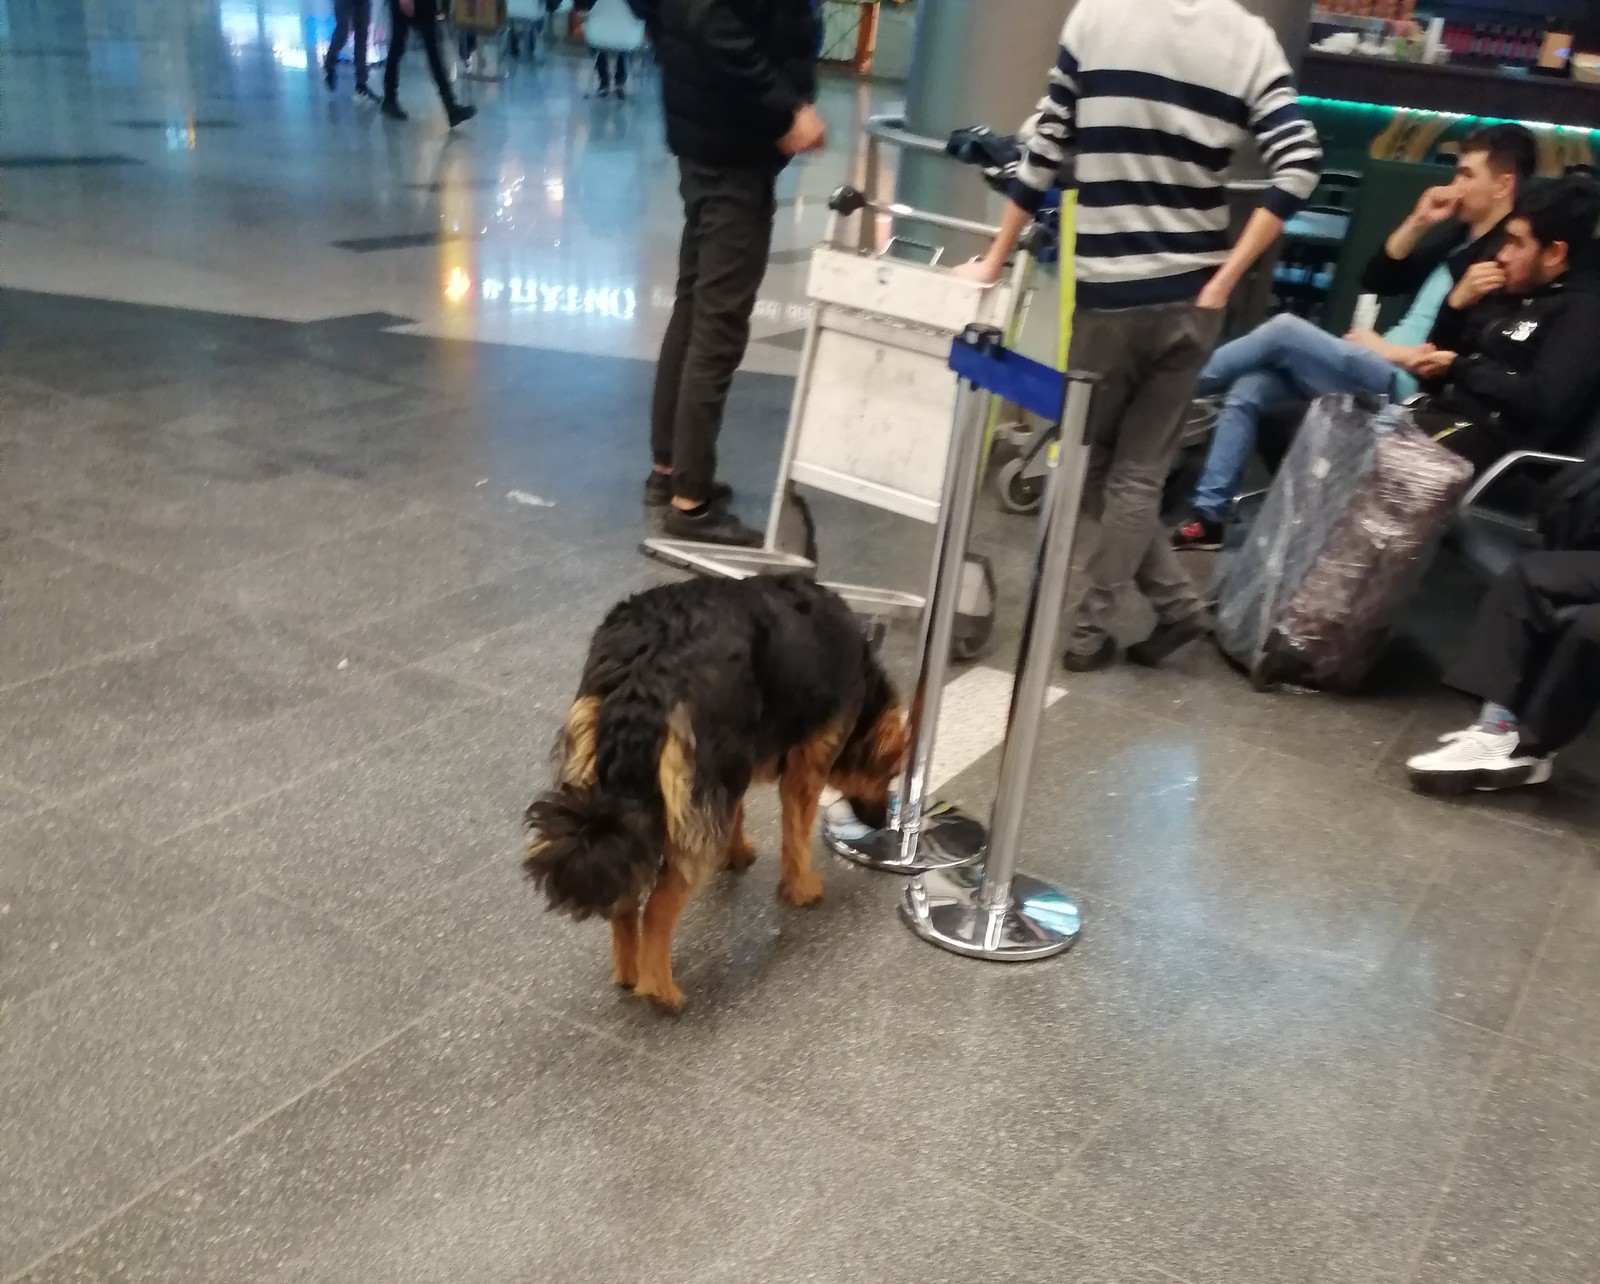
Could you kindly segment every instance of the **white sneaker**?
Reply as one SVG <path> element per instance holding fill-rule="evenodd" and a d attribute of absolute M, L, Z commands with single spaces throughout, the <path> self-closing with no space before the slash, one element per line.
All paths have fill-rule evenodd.
<path fill-rule="evenodd" d="M 1479 791 L 1490 791 L 1548 782 L 1552 774 L 1553 756 L 1536 757 L 1518 753 L 1519 737 L 1515 731 L 1499 731 L 1476 726 L 1446 734 L 1439 739 L 1441 747 L 1412 757 L 1406 764 L 1414 787 L 1423 792 L 1456 795 Z"/>

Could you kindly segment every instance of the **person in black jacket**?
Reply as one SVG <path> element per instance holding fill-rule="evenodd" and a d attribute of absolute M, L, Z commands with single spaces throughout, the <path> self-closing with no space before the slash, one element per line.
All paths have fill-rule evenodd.
<path fill-rule="evenodd" d="M 1504 238 L 1505 223 L 1520 192 L 1537 167 L 1537 143 L 1532 133 L 1521 125 L 1505 123 L 1476 130 L 1462 141 L 1454 180 L 1424 192 L 1410 215 L 1393 231 L 1363 271 L 1362 291 L 1384 296 L 1414 296 L 1439 266 L 1447 266 L 1456 286 L 1441 309 L 1430 337 L 1440 347 L 1457 347 L 1465 333 L 1487 318 L 1478 311 L 1486 296 L 1503 287 L 1493 263 Z"/>
<path fill-rule="evenodd" d="M 661 349 L 652 402 L 652 471 L 644 487 L 647 504 L 668 506 L 663 529 L 674 537 L 741 546 L 758 546 L 762 537 L 731 512 L 728 489 L 715 480 L 716 448 L 729 384 L 745 353 L 756 296 L 767 265 L 774 222 L 776 177 L 791 157 L 823 146 L 826 126 L 813 104 L 816 91 L 817 19 L 810 0 L 639 0 L 634 7 L 647 24 L 660 64 L 667 144 L 678 160 L 685 217 L 674 306 Z"/>
<path fill-rule="evenodd" d="M 1496 260 L 1506 286 L 1490 300 L 1499 310 L 1463 352 L 1437 348 L 1418 360 L 1415 373 L 1434 389 L 1419 412 L 1419 421 L 1435 430 L 1436 439 L 1481 469 L 1515 449 L 1563 450 L 1587 426 L 1600 402 L 1600 285 L 1588 271 L 1572 271 L 1574 257 L 1587 258 L 1600 218 L 1600 189 L 1588 178 L 1574 176 L 1530 188 L 1518 201 Z"/>

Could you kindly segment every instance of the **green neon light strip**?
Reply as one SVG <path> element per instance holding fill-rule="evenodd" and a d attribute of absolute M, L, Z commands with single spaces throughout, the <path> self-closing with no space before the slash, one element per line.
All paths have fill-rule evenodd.
<path fill-rule="evenodd" d="M 1454 120 L 1470 120 L 1491 123 L 1513 123 L 1532 128 L 1549 129 L 1562 133 L 1592 134 L 1598 132 L 1587 127 L 1556 124 L 1552 122 L 1524 120 L 1427 109 L 1411 108 L 1302 95 L 1300 101 L 1304 104 L 1351 111 L 1366 111 L 1392 114 L 1403 111 L 1420 116 Z"/>

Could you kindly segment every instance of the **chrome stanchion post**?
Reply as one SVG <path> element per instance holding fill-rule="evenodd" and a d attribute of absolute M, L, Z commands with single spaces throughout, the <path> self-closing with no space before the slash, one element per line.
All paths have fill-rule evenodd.
<path fill-rule="evenodd" d="M 1058 462 L 1051 468 L 1011 704 L 987 851 L 982 864 L 930 871 L 911 881 L 901 901 L 901 913 L 915 934 L 954 953 L 1000 961 L 1022 961 L 1046 957 L 1069 949 L 1081 932 L 1081 916 L 1075 903 L 1056 887 L 1014 869 L 1048 684 L 1053 668 L 1088 457 L 1087 428 L 1092 381 L 1069 374 Z"/>
<path fill-rule="evenodd" d="M 870 868 L 906 875 L 971 862 L 982 852 L 986 838 L 982 823 L 951 806 L 929 803 L 927 798 L 939 716 L 981 467 L 990 394 L 960 378 L 935 538 L 935 546 L 919 641 L 920 665 L 909 713 L 910 753 L 887 828 L 855 836 L 823 827 L 825 841 L 838 856 Z M 969 325 L 960 341 L 984 351 L 1000 346 L 1002 334 L 995 326 Z"/>

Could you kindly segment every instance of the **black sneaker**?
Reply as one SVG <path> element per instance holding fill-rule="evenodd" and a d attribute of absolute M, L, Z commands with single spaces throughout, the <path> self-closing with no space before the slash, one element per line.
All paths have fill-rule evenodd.
<path fill-rule="evenodd" d="M 447 109 L 447 115 L 449 124 L 452 129 L 474 118 L 478 113 L 477 107 L 472 105 L 451 104 Z"/>
<path fill-rule="evenodd" d="M 397 121 L 404 122 L 409 120 L 409 115 L 399 104 L 397 100 L 386 98 L 381 101 L 381 111 L 384 116 Z"/>
<path fill-rule="evenodd" d="M 597 91 L 597 96 L 602 99 L 609 98 L 612 91 L 608 85 L 601 85 Z"/>
<path fill-rule="evenodd" d="M 1175 529 L 1172 534 L 1172 547 L 1179 551 L 1215 551 L 1222 548 L 1225 534 L 1225 526 L 1220 522 L 1198 515 L 1191 520 Z"/>
<path fill-rule="evenodd" d="M 1131 662 L 1146 667 L 1156 667 L 1181 648 L 1206 636 L 1211 630 L 1212 625 L 1209 613 L 1204 610 L 1198 610 L 1175 621 L 1158 624 L 1146 639 L 1127 648 L 1126 655 Z"/>
<path fill-rule="evenodd" d="M 380 102 L 379 97 L 366 83 L 356 85 L 353 91 L 354 100 L 359 104 L 376 104 Z"/>
<path fill-rule="evenodd" d="M 644 503 L 650 507 L 660 507 L 669 503 L 672 497 L 672 483 L 671 474 L 665 474 L 652 470 L 644 485 Z M 731 486 L 722 482 L 715 482 L 708 500 L 713 504 L 726 504 L 732 501 L 733 493 Z"/>
<path fill-rule="evenodd" d="M 626 86 L 618 85 L 614 92 L 616 98 L 620 101 L 625 101 L 627 97 Z"/>
<path fill-rule="evenodd" d="M 1107 636 L 1095 650 L 1085 653 L 1068 649 L 1063 656 L 1063 666 L 1068 672 L 1087 673 L 1102 669 L 1110 665 L 1116 658 L 1117 646 L 1115 639 Z"/>
<path fill-rule="evenodd" d="M 764 542 L 762 533 L 747 526 L 733 513 L 724 507 L 713 504 L 706 504 L 689 513 L 674 507 L 668 509 L 663 520 L 663 532 L 671 538 L 736 547 L 758 547 Z"/>

